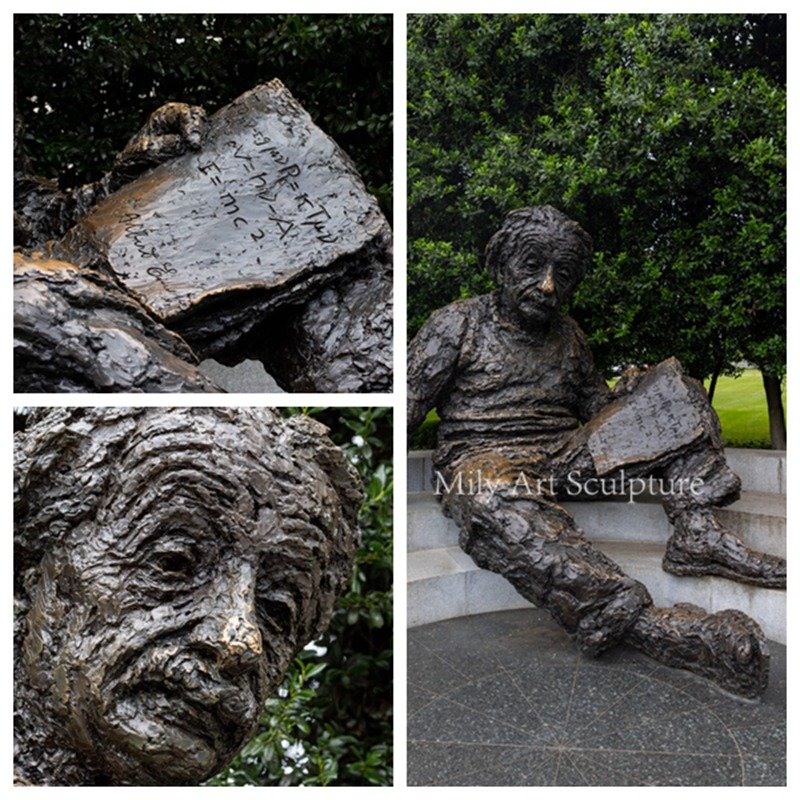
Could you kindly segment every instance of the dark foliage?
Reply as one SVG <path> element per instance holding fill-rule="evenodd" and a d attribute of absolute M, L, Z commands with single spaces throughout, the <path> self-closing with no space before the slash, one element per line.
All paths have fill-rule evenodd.
<path fill-rule="evenodd" d="M 589 334 L 601 368 L 630 363 L 645 364 L 676 354 L 694 377 L 734 372 L 742 358 L 754 362 L 766 373 L 780 377 L 785 371 L 785 323 L 786 15 L 541 15 L 421 15 L 409 19 L 409 328 L 412 335 L 433 310 L 457 298 L 484 292 L 490 284 L 479 254 L 507 211 L 525 205 L 551 203 L 575 219 L 595 238 L 594 265 L 575 298 L 571 311 Z"/>

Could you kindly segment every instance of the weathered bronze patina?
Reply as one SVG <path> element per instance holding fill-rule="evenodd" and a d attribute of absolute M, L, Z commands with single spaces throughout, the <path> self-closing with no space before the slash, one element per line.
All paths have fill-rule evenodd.
<path fill-rule="evenodd" d="M 583 276 L 591 255 L 591 239 L 576 223 L 548 205 L 512 211 L 486 248 L 487 265 L 499 289 L 491 294 L 451 304 L 434 313 L 411 344 L 409 358 L 409 431 L 413 431 L 435 405 L 442 420 L 434 460 L 444 484 L 443 508 L 459 524 L 461 546 L 482 567 L 503 574 L 524 597 L 549 610 L 587 653 L 596 654 L 622 641 L 631 643 L 663 662 L 698 672 L 737 693 L 755 697 L 767 687 L 768 653 L 763 633 L 755 622 L 738 611 L 711 614 L 693 605 L 656 609 L 646 588 L 590 544 L 557 499 L 567 488 L 604 478 L 622 481 L 657 475 L 669 489 L 662 502 L 675 530 L 668 544 L 663 568 L 680 575 L 717 575 L 768 587 L 785 587 L 785 561 L 747 548 L 715 519 L 714 509 L 739 497 L 740 481 L 726 465 L 718 422 L 701 385 L 685 376 L 673 358 L 610 389 L 595 368 L 585 337 L 576 323 L 558 310 Z"/>
<path fill-rule="evenodd" d="M 100 271 L 83 269 L 63 261 L 14 253 L 15 333 L 14 363 L 16 391 L 49 392 L 57 385 L 60 391 L 153 392 L 193 392 L 216 391 L 216 387 L 198 372 L 194 354 L 182 338 L 156 321 L 147 309 Z"/>
<path fill-rule="evenodd" d="M 96 186 L 43 202 L 43 185 L 17 180 L 20 239 L 30 248 L 48 235 L 65 233 L 50 250 L 62 260 L 104 272 L 166 328 L 180 334 L 200 359 L 212 357 L 230 365 L 246 357 L 261 359 L 287 389 L 326 391 L 379 391 L 391 388 L 391 233 L 374 197 L 368 194 L 350 159 L 317 127 L 279 80 L 252 89 L 206 120 L 202 110 L 174 103 L 161 108 L 121 154 L 111 176 Z"/>
<path fill-rule="evenodd" d="M 264 699 L 275 690 L 294 655 L 327 626 L 335 599 L 349 579 L 356 543 L 361 484 L 342 452 L 327 439 L 324 426 L 302 417 L 283 419 L 270 409 L 84 409 L 37 410 L 15 441 L 15 769 L 20 784 L 105 785 L 196 784 L 222 769 L 252 735 Z"/>

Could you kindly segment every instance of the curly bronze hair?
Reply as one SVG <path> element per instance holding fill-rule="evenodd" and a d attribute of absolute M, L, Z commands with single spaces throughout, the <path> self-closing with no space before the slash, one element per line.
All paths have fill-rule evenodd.
<path fill-rule="evenodd" d="M 215 408 L 77 408 L 36 410 L 15 440 L 15 655 L 17 770 L 25 782 L 71 785 L 97 783 L 198 783 L 224 766 L 251 735 L 264 698 L 276 689 L 295 654 L 326 628 L 338 596 L 348 586 L 357 540 L 361 487 L 357 474 L 322 425 L 302 416 L 285 419 L 271 409 Z"/>

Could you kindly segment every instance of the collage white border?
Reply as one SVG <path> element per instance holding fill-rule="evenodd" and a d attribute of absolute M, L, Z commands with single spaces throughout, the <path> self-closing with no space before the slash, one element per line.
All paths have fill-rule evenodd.
<path fill-rule="evenodd" d="M 10 534 L 13 529 L 12 476 L 12 408 L 25 405 L 124 406 L 215 405 L 268 406 L 307 405 L 351 406 L 386 405 L 394 407 L 394 573 L 395 577 L 394 630 L 395 785 L 391 787 L 317 788 L 316 792 L 351 791 L 388 798 L 409 792 L 418 797 L 456 791 L 448 787 L 406 787 L 406 613 L 405 580 L 406 481 L 405 364 L 406 322 L 406 115 L 406 15 L 420 13 L 567 13 L 654 12 L 662 13 L 731 12 L 788 13 L 787 74 L 789 78 L 789 220 L 797 219 L 798 193 L 793 179 L 799 117 L 795 107 L 799 60 L 793 48 L 800 40 L 800 11 L 791 12 L 785 3 L 721 2 L 626 3 L 613 0 L 606 2 L 477 2 L 423 2 L 419 0 L 314 2 L 279 2 L 271 3 L 241 2 L 224 8 L 224 13 L 386 13 L 394 16 L 394 137 L 394 296 L 395 300 L 394 385 L 393 393 L 357 395 L 344 394 L 110 395 L 13 394 L 12 325 L 13 308 L 10 272 L 6 291 L 0 294 L 0 318 L 7 320 L 0 357 L 0 419 L 6 420 L 1 434 L 0 479 L 7 502 L 3 505 L 7 536 L 3 582 L 10 607 L 13 581 Z M 0 134 L 6 155 L 3 165 L 7 220 L 11 219 L 13 130 L 11 125 L 13 58 L 12 13 L 186 13 L 221 12 L 220 2 L 110 2 L 99 3 L 16 2 L 2 16 L 7 78 L 0 86 L 8 119 Z M 2 788 L 12 788 L 12 656 L 10 646 L 3 655 L 3 734 Z M 797 676 L 800 660 L 796 653 L 798 594 L 790 582 L 788 676 Z M 113 787 L 114 797 L 188 795 L 200 787 L 175 788 Z M 797 678 L 789 677 L 789 753 L 799 745 L 800 737 L 796 716 L 800 694 Z M 800 520 L 800 494 L 788 493 L 788 558 L 793 565 L 800 554 L 800 545 L 791 535 L 794 521 Z M 27 796 L 71 797 L 78 793 L 105 791 L 86 787 L 58 788 L 13 787 Z M 766 791 L 784 793 L 799 783 L 800 766 L 790 757 L 786 788 L 747 787 L 735 790 L 749 795 Z M 799 329 L 789 323 L 789 375 L 796 375 Z M 798 232 L 790 227 L 787 265 L 798 264 Z M 790 268 L 788 302 L 794 308 L 800 281 Z M 588 791 L 629 795 L 643 788 L 591 787 Z M 797 421 L 800 408 L 790 384 L 787 417 Z M 493 788 L 458 788 L 459 797 L 482 797 Z M 720 793 L 726 789 L 691 786 L 681 791 L 693 795 Z M 12 642 L 12 623 L 10 614 L 3 618 L 4 642 Z M 285 797 L 305 788 L 270 788 L 262 790 Z M 573 792 L 582 790 L 559 787 L 534 787 L 535 792 Z M 3 229 L 6 251 L 13 249 L 11 225 Z M 499 787 L 504 794 L 530 792 L 531 787 Z M 789 427 L 789 452 L 796 452 L 797 433 Z M 789 481 L 794 476 L 793 459 L 789 459 Z M 670 788 L 654 787 L 643 791 L 668 792 Z M 291 87 L 291 76 L 279 76 Z"/>

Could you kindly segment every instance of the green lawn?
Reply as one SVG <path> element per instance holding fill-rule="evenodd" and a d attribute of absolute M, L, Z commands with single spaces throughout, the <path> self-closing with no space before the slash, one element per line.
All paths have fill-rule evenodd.
<path fill-rule="evenodd" d="M 759 370 L 748 369 L 738 378 L 721 377 L 717 385 L 713 405 L 720 418 L 723 436 L 726 446 L 735 447 L 751 447 L 770 448 L 770 443 L 766 399 Z M 438 418 L 435 411 L 431 411 L 420 429 L 412 439 L 412 448 L 427 449 L 434 447 L 438 422 Z M 785 381 L 784 383 L 784 408 L 786 400 Z"/>
<path fill-rule="evenodd" d="M 770 447 L 769 428 L 766 401 L 761 375 L 757 369 L 747 369 L 739 378 L 720 377 L 712 404 L 720 417 L 724 441 L 728 447 Z M 785 409 L 786 393 L 784 381 L 783 395 Z"/>

